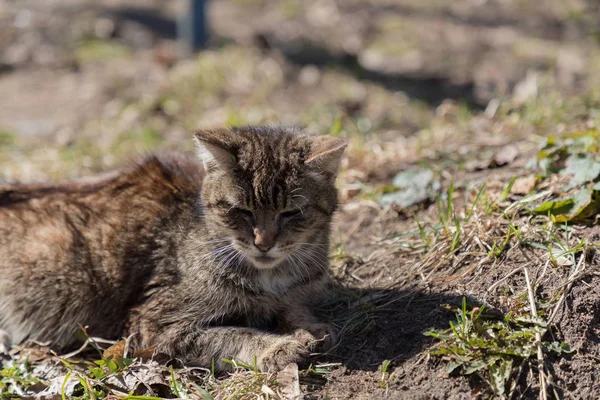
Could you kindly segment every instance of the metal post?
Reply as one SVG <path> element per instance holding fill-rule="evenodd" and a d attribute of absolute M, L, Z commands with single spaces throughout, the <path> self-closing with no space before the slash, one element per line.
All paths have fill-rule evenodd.
<path fill-rule="evenodd" d="M 179 17 L 177 23 L 177 30 L 178 40 L 183 50 L 188 54 L 205 46 L 208 39 L 208 32 L 206 24 L 206 0 L 186 0 L 186 8 Z"/>

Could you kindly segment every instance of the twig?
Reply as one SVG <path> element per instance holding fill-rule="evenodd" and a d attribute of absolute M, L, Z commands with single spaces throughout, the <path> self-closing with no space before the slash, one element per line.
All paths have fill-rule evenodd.
<path fill-rule="evenodd" d="M 92 342 L 88 337 L 80 348 L 76 350 L 61 356 L 61 358 L 66 359 L 72 358 L 73 357 L 79 354 L 85 350 Z"/>
<path fill-rule="evenodd" d="M 492 291 L 498 286 L 505 281 L 510 277 L 517 273 L 517 272 L 521 271 L 523 267 L 520 267 L 515 269 L 493 284 L 486 290 L 486 292 L 490 292 Z M 531 263 L 526 263 L 529 264 Z"/>
<path fill-rule="evenodd" d="M 525 369 L 526 360 L 523 360 L 518 368 L 518 370 L 516 374 L 515 375 L 515 379 L 512 380 L 509 390 L 508 399 L 513 399 L 515 394 L 516 394 L 517 385 L 523 372 Z"/>
<path fill-rule="evenodd" d="M 123 353 L 123 357 L 126 358 L 130 356 L 131 348 L 131 342 L 135 335 L 136 334 L 131 334 L 126 338 Z"/>
<path fill-rule="evenodd" d="M 94 347 L 94 349 L 99 351 L 98 347 L 97 347 L 96 343 L 109 344 L 113 344 L 117 341 L 110 340 L 94 337 L 90 337 L 88 336 L 82 346 L 78 349 L 74 351 L 61 356 L 60 357 L 64 359 L 68 359 L 73 357 L 79 354 L 85 350 L 90 344 Z"/>
<path fill-rule="evenodd" d="M 544 372 L 544 362 L 542 349 L 541 342 L 541 335 L 538 331 L 535 334 L 537 350 L 538 367 L 539 371 L 540 393 L 540 398 L 543 400 L 547 400 L 548 398 L 546 384 L 546 380 Z M 526 281 L 528 291 L 528 295 L 530 304 L 532 317 L 536 320 L 538 317 L 537 309 L 536 307 L 533 289 L 530 281 L 528 273 L 527 268 L 524 267 L 523 269 Z"/>
<path fill-rule="evenodd" d="M 575 278 L 580 271 L 585 259 L 585 251 L 581 256 L 581 257 L 575 269 L 571 275 L 567 279 L 568 283 L 566 287 L 561 296 L 557 302 L 548 320 L 548 323 L 551 323 L 554 319 L 572 287 L 573 283 L 575 282 Z"/>

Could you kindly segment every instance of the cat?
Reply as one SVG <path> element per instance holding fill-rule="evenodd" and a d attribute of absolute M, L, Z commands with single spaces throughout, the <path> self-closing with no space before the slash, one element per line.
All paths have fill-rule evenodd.
<path fill-rule="evenodd" d="M 88 335 L 108 338 L 131 337 L 136 348 L 149 348 L 190 365 L 211 366 L 222 371 L 229 367 L 223 359 L 238 360 L 274 372 L 293 362 L 301 362 L 318 344 L 326 348 L 336 340 L 332 326 L 318 321 L 309 310 L 329 292 L 328 253 L 331 220 L 338 204 L 335 181 L 346 140 L 330 136 L 312 136 L 291 127 L 240 127 L 196 132 L 195 137 L 200 158 L 175 154 L 150 156 L 124 170 L 60 184 L 11 184 L 0 187 L 0 343 L 4 348 L 27 339 L 50 341 L 60 349 L 74 345 L 75 333 L 84 326 Z"/>

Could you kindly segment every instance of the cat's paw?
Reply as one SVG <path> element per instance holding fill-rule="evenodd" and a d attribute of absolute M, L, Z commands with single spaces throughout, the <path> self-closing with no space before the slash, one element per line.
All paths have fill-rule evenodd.
<path fill-rule="evenodd" d="M 280 371 L 291 363 L 297 363 L 301 362 L 307 358 L 316 340 L 314 336 L 308 332 L 303 330 L 298 330 L 292 335 L 281 337 L 272 345 L 264 353 L 257 361 L 259 366 L 263 371 L 276 372 Z"/>
<path fill-rule="evenodd" d="M 313 335 L 317 342 L 315 347 L 322 351 L 326 351 L 332 348 L 336 344 L 337 340 L 337 336 L 335 331 L 331 325 L 324 323 L 312 323 L 304 328 Z"/>

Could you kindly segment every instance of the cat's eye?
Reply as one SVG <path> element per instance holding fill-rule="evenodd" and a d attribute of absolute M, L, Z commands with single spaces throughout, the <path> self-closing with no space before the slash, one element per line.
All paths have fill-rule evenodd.
<path fill-rule="evenodd" d="M 297 209 L 293 210 L 291 210 L 280 213 L 280 217 L 283 219 L 288 220 L 299 216 L 302 214 L 301 210 Z"/>
<path fill-rule="evenodd" d="M 235 207 L 231 210 L 234 211 L 251 220 L 252 222 L 254 218 L 254 215 L 252 211 L 245 209 Z"/>
<path fill-rule="evenodd" d="M 232 208 L 233 206 L 233 205 L 226 201 L 222 200 L 218 202 L 217 203 L 217 207 L 228 210 Z"/>
<path fill-rule="evenodd" d="M 228 213 L 235 213 L 240 214 L 244 217 L 245 217 L 251 221 L 253 221 L 254 216 L 252 211 L 243 208 L 237 207 L 234 205 L 226 201 L 222 200 L 217 203 L 217 206 Z"/>

